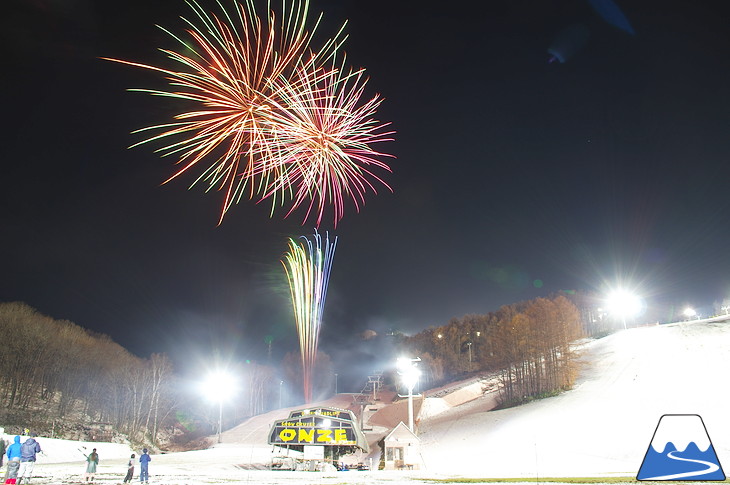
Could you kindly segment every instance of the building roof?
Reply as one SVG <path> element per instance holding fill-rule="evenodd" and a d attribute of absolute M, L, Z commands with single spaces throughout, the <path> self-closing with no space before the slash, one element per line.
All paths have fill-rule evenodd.
<path fill-rule="evenodd" d="M 420 442 L 419 438 L 401 421 L 385 438 L 386 445 L 390 442 L 415 443 Z"/>

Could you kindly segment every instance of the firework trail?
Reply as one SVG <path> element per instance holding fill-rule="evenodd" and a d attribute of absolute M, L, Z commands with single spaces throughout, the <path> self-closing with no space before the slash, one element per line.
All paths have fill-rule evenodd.
<path fill-rule="evenodd" d="M 304 236 L 300 237 L 300 241 L 289 238 L 289 250 L 282 261 L 289 282 L 295 319 L 299 340 L 303 374 L 304 395 L 306 403 L 310 403 L 312 399 L 312 373 L 316 358 L 319 335 L 332 262 L 337 242 L 337 237 L 331 244 L 328 235 L 324 241 L 316 231 L 312 239 Z"/>
<path fill-rule="evenodd" d="M 175 115 L 175 121 L 136 130 L 149 136 L 133 146 L 154 142 L 165 143 L 157 152 L 176 158 L 180 168 L 166 182 L 196 168 L 201 172 L 191 186 L 206 181 L 209 190 L 216 189 L 225 192 L 219 223 L 232 205 L 239 202 L 247 191 L 250 199 L 271 200 L 271 213 L 284 204 L 292 204 L 286 216 L 310 199 L 304 222 L 316 212 L 318 227 L 327 203 L 333 203 L 335 226 L 343 215 L 343 200 L 353 199 L 357 211 L 364 201 L 365 186 L 374 189 L 368 178 L 384 183 L 368 170 L 369 165 L 390 170 L 387 165 L 377 160 L 382 154 L 371 149 L 370 144 L 387 140 L 390 133 L 376 134 L 385 125 L 374 121 L 373 116 L 381 101 L 378 96 L 358 107 L 365 83 L 362 73 L 335 68 L 338 50 L 348 37 L 342 33 L 346 24 L 317 50 L 311 44 L 322 15 L 309 23 L 309 3 L 305 0 L 282 1 L 283 14 L 279 20 L 272 10 L 262 19 L 256 11 L 254 0 L 237 0 L 228 12 L 221 4 L 221 15 L 207 13 L 195 0 L 188 2 L 195 15 L 195 21 L 186 20 L 188 41 L 165 29 L 182 47 L 179 51 L 161 49 L 178 69 L 160 67 L 117 59 L 106 59 L 164 74 L 170 86 L 169 90 L 137 89 L 132 90 L 192 102 L 192 109 Z M 312 136 L 324 141 L 312 144 Z"/>

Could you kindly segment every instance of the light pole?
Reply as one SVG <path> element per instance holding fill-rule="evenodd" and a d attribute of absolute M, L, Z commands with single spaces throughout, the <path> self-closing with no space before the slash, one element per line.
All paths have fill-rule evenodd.
<path fill-rule="evenodd" d="M 282 392 L 284 381 L 282 380 L 280 380 L 279 399 L 279 409 L 283 408 L 282 407 Z"/>
<path fill-rule="evenodd" d="M 222 400 L 219 400 L 219 412 L 218 431 L 218 435 L 217 442 L 220 443 L 222 442 L 222 435 L 221 437 L 222 429 Z"/>
<path fill-rule="evenodd" d="M 412 359 L 404 358 L 399 358 L 397 361 L 397 365 L 402 382 L 408 390 L 408 426 L 411 432 L 415 433 L 414 429 L 413 404 L 413 390 L 421 373 L 419 369 L 414 365 L 421 360 L 417 357 Z"/>
<path fill-rule="evenodd" d="M 335 395 L 339 394 L 338 393 L 338 374 L 336 373 L 334 374 L 335 380 Z"/>
<path fill-rule="evenodd" d="M 218 403 L 219 407 L 218 432 L 217 442 L 221 444 L 222 440 L 221 434 L 222 432 L 222 410 L 223 402 L 235 393 L 236 389 L 236 383 L 234 377 L 222 370 L 218 370 L 211 373 L 204 384 L 208 399 Z"/>

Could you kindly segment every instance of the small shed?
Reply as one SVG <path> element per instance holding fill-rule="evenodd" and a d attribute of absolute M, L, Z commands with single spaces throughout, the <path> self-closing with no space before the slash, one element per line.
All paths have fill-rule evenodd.
<path fill-rule="evenodd" d="M 385 452 L 385 470 L 419 469 L 421 461 L 420 454 L 420 440 L 402 421 L 384 438 Z"/>

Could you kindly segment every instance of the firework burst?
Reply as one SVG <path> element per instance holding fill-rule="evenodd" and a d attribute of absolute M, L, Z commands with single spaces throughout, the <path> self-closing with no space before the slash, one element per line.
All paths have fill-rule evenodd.
<path fill-rule="evenodd" d="M 318 341 L 332 262 L 337 242 L 337 237 L 331 244 L 327 234 L 324 242 L 319 234 L 315 232 L 312 240 L 304 236 L 300 237 L 300 241 L 289 238 L 289 250 L 282 261 L 289 283 L 299 342 L 303 372 L 303 382 L 304 396 L 307 403 L 312 401 L 312 373 L 315 363 L 318 345 Z"/>
<path fill-rule="evenodd" d="M 183 19 L 188 25 L 188 41 L 165 29 L 182 47 L 180 51 L 161 49 L 177 68 L 166 68 L 116 59 L 110 60 L 162 73 L 171 85 L 169 90 L 134 89 L 154 95 L 179 99 L 191 103 L 194 108 L 176 115 L 173 122 L 151 126 L 135 131 L 149 135 L 134 146 L 152 142 L 164 143 L 157 151 L 176 158 L 180 167 L 167 182 L 195 168 L 199 174 L 192 185 L 203 182 L 225 193 L 219 223 L 232 205 L 239 202 L 246 192 L 251 199 L 271 199 L 272 213 L 285 204 L 292 204 L 287 215 L 310 200 L 304 223 L 315 212 L 319 226 L 326 204 L 333 203 L 335 226 L 343 215 L 344 199 L 353 199 L 357 210 L 364 202 L 364 188 L 373 186 L 366 178 L 383 182 L 369 171 L 369 165 L 390 169 L 376 158 L 382 154 L 371 149 L 370 143 L 387 140 L 388 134 L 377 135 L 376 131 L 384 126 L 374 121 L 373 116 L 381 100 L 378 96 L 358 107 L 365 83 L 362 71 L 351 72 L 336 66 L 337 53 L 345 39 L 344 26 L 318 49 L 312 49 L 313 37 L 322 16 L 310 23 L 308 0 L 293 0 L 286 9 L 287 2 L 282 1 L 283 13 L 279 19 L 272 10 L 263 19 L 257 12 L 253 0 L 241 0 L 228 10 L 222 7 L 219 15 L 208 13 L 196 2 L 187 2 L 195 14 L 194 21 Z"/>
<path fill-rule="evenodd" d="M 375 120 L 376 111 L 383 99 L 377 95 L 361 104 L 367 80 L 363 70 L 347 70 L 343 61 L 340 66 L 333 65 L 328 71 L 312 66 L 300 66 L 291 78 L 281 77 L 273 83 L 272 92 L 285 103 L 286 109 L 279 107 L 271 112 L 274 123 L 272 142 L 276 149 L 277 157 L 271 161 L 276 165 L 277 178 L 270 178 L 265 196 L 281 193 L 283 201 L 288 194 L 292 201 L 290 213 L 303 204 L 308 204 L 304 222 L 315 212 L 317 225 L 320 225 L 327 204 L 333 207 L 335 225 L 344 215 L 345 199 L 351 199 L 357 211 L 364 202 L 367 189 L 378 192 L 371 181 L 376 181 L 389 189 L 389 185 L 372 171 L 372 167 L 390 172 L 389 166 L 378 158 L 390 156 L 376 151 L 372 147 L 377 143 L 392 141 L 392 132 L 383 131 L 389 125 Z"/>

